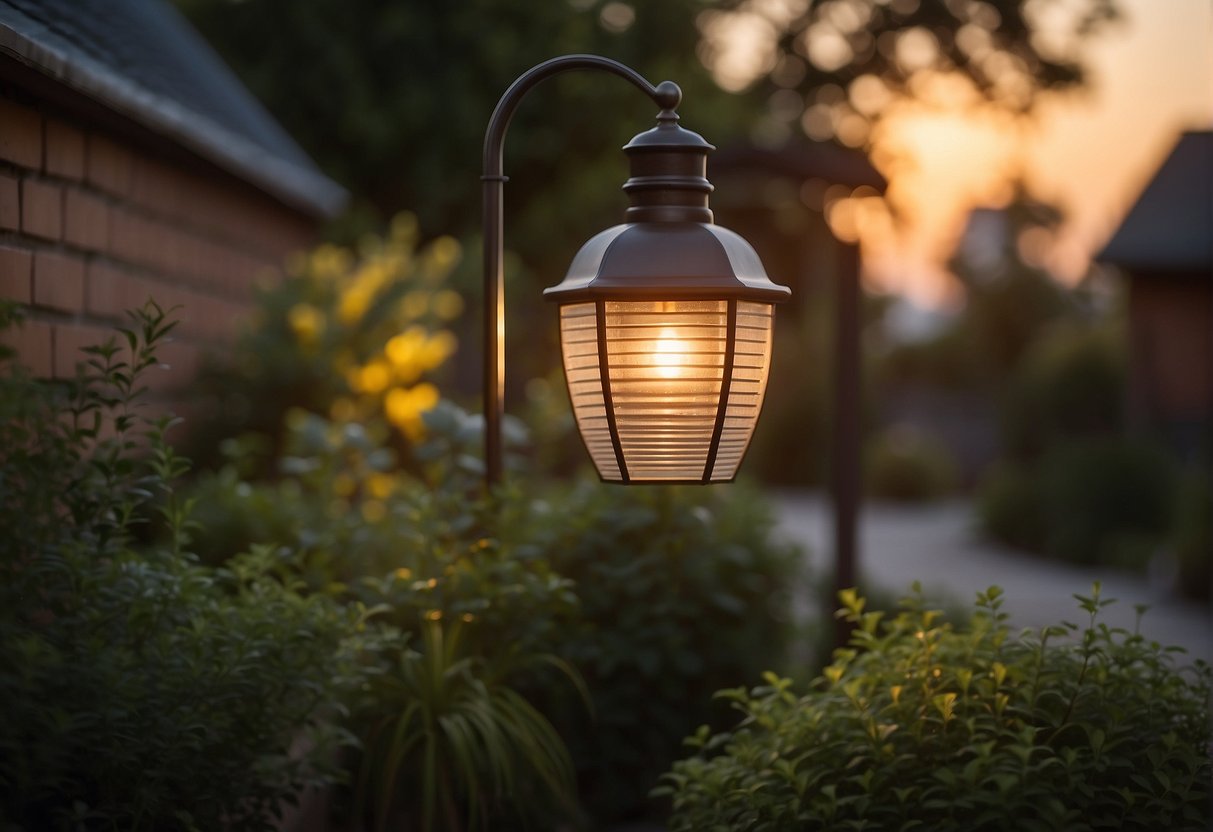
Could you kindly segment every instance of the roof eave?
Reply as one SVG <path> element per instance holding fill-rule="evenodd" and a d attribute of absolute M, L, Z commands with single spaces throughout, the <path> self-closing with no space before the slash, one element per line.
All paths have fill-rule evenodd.
<path fill-rule="evenodd" d="M 69 57 L 0 22 L 0 54 L 6 54 L 77 93 L 165 137 L 297 210 L 320 219 L 336 217 L 349 198 L 345 189 L 328 178 L 276 156 L 171 100 L 134 84 L 84 56 Z"/>

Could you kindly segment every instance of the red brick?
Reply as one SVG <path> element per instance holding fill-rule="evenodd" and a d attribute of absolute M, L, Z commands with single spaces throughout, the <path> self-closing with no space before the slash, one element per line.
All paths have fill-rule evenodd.
<path fill-rule="evenodd" d="M 83 179 L 85 171 L 85 140 L 82 132 L 64 122 L 49 118 L 45 125 L 45 171 L 50 174 L 78 181 Z"/>
<path fill-rule="evenodd" d="M 0 229 L 9 230 L 20 230 L 20 207 L 19 184 L 17 179 L 0 174 Z"/>
<path fill-rule="evenodd" d="M 73 323 L 54 325 L 54 336 L 53 372 L 56 378 L 69 378 L 74 376 L 77 364 L 86 361 L 89 356 L 81 350 L 87 347 L 104 344 L 112 339 L 118 346 L 123 343 L 112 328 L 85 324 Z"/>
<path fill-rule="evenodd" d="M 33 301 L 35 305 L 49 307 L 73 313 L 83 311 L 85 302 L 84 285 L 84 261 L 77 258 L 45 251 L 35 253 L 33 271 Z"/>
<path fill-rule="evenodd" d="M 129 150 L 105 137 L 93 134 L 88 137 L 86 145 L 86 177 L 88 182 L 115 195 L 122 196 L 129 195 L 132 176 L 133 157 Z"/>
<path fill-rule="evenodd" d="M 192 200 L 191 188 L 185 177 L 172 167 L 154 160 L 138 159 L 135 165 L 132 179 L 131 196 L 135 202 L 157 214 L 173 218 L 179 218 L 188 215 Z"/>
<path fill-rule="evenodd" d="M 53 240 L 59 239 L 62 233 L 62 188 L 52 184 L 26 179 L 21 182 L 21 206 L 22 210 L 21 229 L 24 233 Z"/>
<path fill-rule="evenodd" d="M 16 351 L 20 362 L 36 377 L 50 377 L 53 371 L 52 356 L 52 327 L 47 323 L 26 320 L 0 333 L 0 342 Z"/>
<path fill-rule="evenodd" d="M 89 314 L 105 317 L 121 318 L 125 310 L 141 305 L 146 296 L 143 286 L 143 279 L 105 263 L 94 261 L 88 264 L 86 286 L 86 308 Z"/>
<path fill-rule="evenodd" d="M 73 188 L 68 188 L 65 195 L 63 237 L 67 243 L 97 252 L 106 250 L 109 240 L 109 208 L 106 202 L 95 195 Z"/>
<path fill-rule="evenodd" d="M 41 113 L 6 99 L 0 99 L 0 159 L 6 160 L 19 166 L 35 170 L 41 169 L 43 140 Z"/>
<path fill-rule="evenodd" d="M 133 263 L 142 262 L 143 221 L 139 216 L 126 209 L 115 206 L 110 210 L 110 230 L 109 251 L 114 257 Z"/>
<path fill-rule="evenodd" d="M 31 279 L 32 257 L 29 251 L 0 245 L 0 298 L 19 303 L 28 304 L 32 299 L 32 283 Z"/>

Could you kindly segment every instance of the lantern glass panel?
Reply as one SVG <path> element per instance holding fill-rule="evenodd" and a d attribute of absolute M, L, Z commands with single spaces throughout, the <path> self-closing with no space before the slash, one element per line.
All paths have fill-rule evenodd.
<path fill-rule="evenodd" d="M 651 482 L 704 482 L 732 480 L 747 446 L 760 410 L 769 366 L 773 312 L 772 304 L 730 300 L 682 301 L 606 301 L 565 304 L 561 308 L 562 351 L 575 417 L 589 453 L 603 479 L 611 481 Z"/>

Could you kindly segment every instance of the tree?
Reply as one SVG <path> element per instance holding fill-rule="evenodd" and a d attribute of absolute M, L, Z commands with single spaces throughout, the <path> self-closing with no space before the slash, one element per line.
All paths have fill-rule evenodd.
<path fill-rule="evenodd" d="M 705 57 L 717 80 L 728 89 L 740 90 L 756 84 L 768 94 L 770 115 L 778 122 L 799 122 L 811 139 L 834 139 L 856 148 L 867 143 L 873 125 L 894 101 L 908 97 L 935 103 L 985 103 L 1013 113 L 1028 113 L 1043 91 L 1071 88 L 1084 83 L 1086 70 L 1081 53 L 1083 41 L 1120 15 L 1115 0 L 798 0 L 731 0 L 726 9 L 705 12 L 700 20 Z"/>
<path fill-rule="evenodd" d="M 530 66 L 562 53 L 593 52 L 621 60 L 656 82 L 670 77 L 684 87 L 684 124 L 721 141 L 745 120 L 731 117 L 746 103 L 721 92 L 696 59 L 698 0 L 559 0 L 552 2 L 414 0 L 390 3 L 379 0 L 176 0 L 179 7 L 265 105 L 327 173 L 350 189 L 361 229 L 406 208 L 417 214 L 424 234 L 461 234 L 479 227 L 481 146 L 491 111 L 508 84 Z M 624 202 L 619 187 L 628 175 L 620 147 L 634 134 L 651 126 L 655 108 L 623 80 L 576 73 L 557 78 L 527 98 L 512 124 L 506 149 L 509 243 L 534 269 L 565 262 L 588 235 L 619 219 Z M 552 239 L 568 241 L 569 251 L 550 252 Z"/>

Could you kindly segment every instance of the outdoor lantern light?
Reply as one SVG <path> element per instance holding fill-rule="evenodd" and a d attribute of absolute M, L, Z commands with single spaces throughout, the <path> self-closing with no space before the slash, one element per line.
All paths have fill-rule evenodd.
<path fill-rule="evenodd" d="M 576 419 L 584 444 L 603 480 L 626 483 L 707 483 L 733 480 L 749 443 L 761 408 L 770 367 L 774 303 L 788 298 L 790 290 L 769 280 L 754 249 L 741 236 L 714 224 L 707 198 L 713 187 L 706 178 L 706 157 L 714 148 L 699 135 L 678 126 L 679 87 L 668 81 L 654 87 L 624 65 L 594 56 L 568 56 L 541 64 L 519 78 L 503 97 L 490 123 L 485 152 L 486 310 L 486 467 L 489 484 L 500 478 L 501 350 L 504 322 L 501 288 L 501 140 L 516 101 L 538 80 L 566 69 L 601 68 L 623 76 L 649 94 L 661 109 L 656 127 L 633 138 L 624 149 L 630 158 L 631 176 L 623 186 L 631 201 L 623 223 L 598 234 L 581 247 L 561 284 L 545 290 L 545 297 L 558 304 L 564 370 Z"/>

